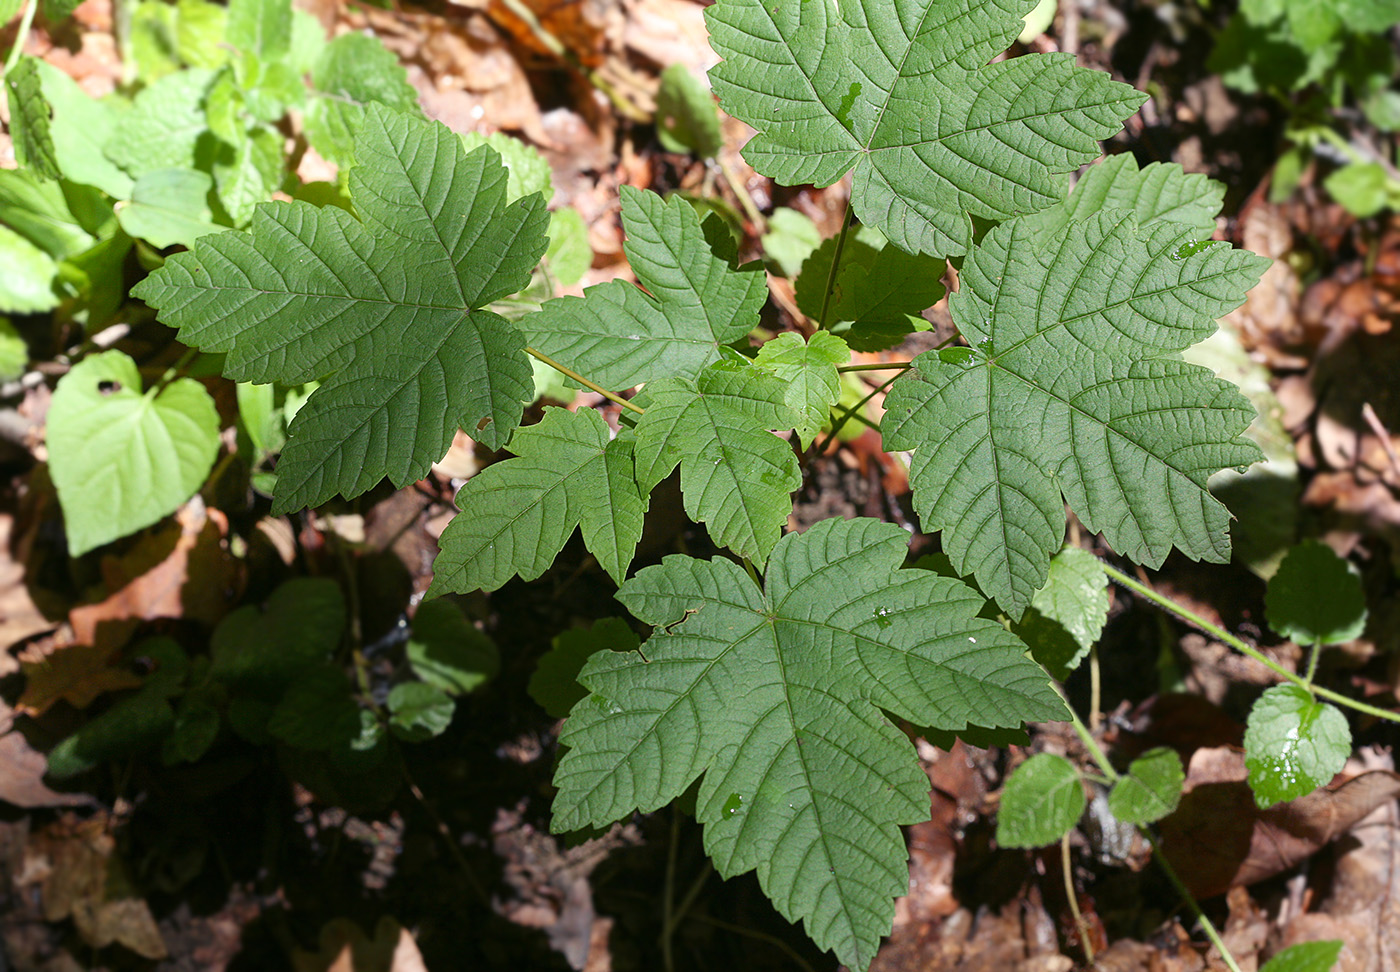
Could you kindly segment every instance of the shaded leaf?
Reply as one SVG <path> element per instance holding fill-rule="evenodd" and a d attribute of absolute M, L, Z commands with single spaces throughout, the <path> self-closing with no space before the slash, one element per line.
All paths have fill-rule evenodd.
<path fill-rule="evenodd" d="M 578 681 L 579 672 L 592 655 L 605 649 L 620 652 L 636 651 L 641 641 L 622 618 L 605 617 L 597 620 L 588 628 L 575 628 L 562 632 L 553 639 L 551 650 L 541 657 L 528 684 L 528 693 L 553 718 L 564 718 L 575 704 L 587 696 L 589 692 Z"/>
<path fill-rule="evenodd" d="M 996 839 L 1000 846 L 1010 848 L 1034 848 L 1057 842 L 1075 827 L 1087 804 L 1078 771 L 1065 757 L 1039 752 L 1017 767 L 1005 783 L 997 813 Z"/>
<path fill-rule="evenodd" d="M 499 652 L 495 643 L 471 623 L 457 606 L 444 599 L 421 603 L 413 616 L 411 633 L 406 649 L 407 660 L 415 675 L 423 682 L 436 687 L 449 695 L 458 695 L 471 692 L 495 676 L 500 666 Z"/>
<path fill-rule="evenodd" d="M 1068 546 L 1052 557 L 1045 585 L 1033 595 L 1030 606 L 1020 622 L 1013 625 L 1013 630 L 1029 645 L 1036 660 L 1046 667 L 1052 677 L 1063 681 L 1079 664 L 1098 640 L 1107 619 L 1109 605 L 1108 578 L 1097 559 L 1090 552 Z"/>
<path fill-rule="evenodd" d="M 1265 600 L 1266 616 L 1271 627 L 1280 635 L 1304 646 L 1333 644 L 1353 640 L 1361 635 L 1367 619 L 1367 608 L 1360 579 L 1330 547 L 1316 540 L 1308 540 L 1294 547 L 1286 556 L 1269 582 Z"/>
<path fill-rule="evenodd" d="M 658 139 L 667 152 L 692 153 L 706 159 L 716 157 L 724 144 L 713 96 L 707 87 L 694 77 L 686 66 L 678 63 L 668 67 L 662 72 L 656 103 L 656 123 Z"/>
<path fill-rule="evenodd" d="M 455 708 L 455 702 L 445 691 L 437 686 L 423 682 L 406 682 L 394 686 L 389 693 L 386 703 L 390 713 L 389 726 L 396 736 L 410 742 L 421 742 L 441 734 L 450 725 Z"/>
<path fill-rule="evenodd" d="M 1351 752 L 1352 737 L 1346 719 L 1336 707 L 1316 699 L 1301 686 L 1290 683 L 1267 689 L 1251 708 L 1244 737 L 1245 758 L 1250 786 L 1260 807 L 1265 808 L 1303 796 L 1330 781 L 1342 768 Z"/>
<path fill-rule="evenodd" d="M 1152 823 L 1172 813 L 1180 802 L 1185 775 L 1179 754 L 1167 748 L 1155 748 L 1132 761 L 1126 774 L 1120 777 L 1108 795 L 1108 806 L 1114 817 L 1125 823 L 1139 825 Z"/>

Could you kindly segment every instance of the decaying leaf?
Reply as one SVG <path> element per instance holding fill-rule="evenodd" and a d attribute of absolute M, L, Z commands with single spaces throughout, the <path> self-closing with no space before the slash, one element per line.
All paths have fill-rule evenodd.
<path fill-rule="evenodd" d="M 31 648 L 20 655 L 21 666 L 27 680 L 26 686 L 16 705 L 17 713 L 33 716 L 40 715 L 61 699 L 80 709 L 88 707 L 100 694 L 141 686 L 141 678 L 120 663 L 120 655 L 109 648 L 74 643 L 48 652 L 38 648 Z"/>

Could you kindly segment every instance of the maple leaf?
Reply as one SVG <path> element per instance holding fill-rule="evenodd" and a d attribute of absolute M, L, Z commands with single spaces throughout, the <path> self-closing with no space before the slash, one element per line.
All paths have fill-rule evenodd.
<path fill-rule="evenodd" d="M 1215 331 L 1215 320 L 1240 304 L 1269 261 L 1223 244 L 1199 243 L 1198 227 L 1161 218 L 1141 224 L 1131 212 L 1111 211 L 1064 223 L 1054 211 L 1002 223 L 969 254 L 948 309 L 969 346 L 925 352 L 891 388 L 882 427 L 886 448 L 915 450 L 910 477 L 917 509 L 927 529 L 943 531 L 943 546 L 959 574 L 970 574 L 1016 620 L 1046 577 L 1051 555 L 1063 542 L 1066 500 L 1090 531 L 1101 532 L 1116 551 L 1140 563 L 1159 566 L 1173 545 L 1194 559 L 1227 561 L 1229 512 L 1207 491 L 1207 478 L 1221 468 L 1246 466 L 1261 456 L 1257 447 L 1241 436 L 1255 412 L 1237 389 L 1176 355 Z"/>
<path fill-rule="evenodd" d="M 610 431 L 597 411 L 549 408 L 540 423 L 519 429 L 509 445 L 516 457 L 492 465 L 468 481 L 455 498 L 461 513 L 451 521 L 441 537 L 429 597 L 449 591 L 495 590 L 516 573 L 527 581 L 539 576 L 549 567 L 575 529 L 581 526 L 586 546 L 615 580 L 621 582 L 641 534 L 647 499 L 634 480 L 631 435 L 610 438 Z"/>
<path fill-rule="evenodd" d="M 881 710 L 919 724 L 959 731 L 971 722 L 992 727 L 1019 726 L 1023 720 L 1063 719 L 1067 712 L 1041 669 L 1025 657 L 1025 646 L 999 624 L 977 617 L 985 600 L 965 584 L 927 571 L 902 569 L 909 535 L 896 525 L 861 518 L 822 521 L 804 534 L 788 534 L 774 549 L 762 590 L 734 561 L 673 555 L 622 584 L 618 597 L 639 619 L 657 626 L 640 652 L 598 652 L 578 676 L 591 695 L 573 706 L 560 738 L 569 748 L 556 770 L 555 831 L 605 824 L 635 810 L 652 811 L 677 796 L 703 774 L 695 809 L 709 854 L 724 877 L 755 869 L 761 885 L 783 915 L 803 922 L 816 943 L 856 969 L 868 965 L 893 916 L 893 898 L 908 891 L 907 853 L 898 825 L 927 819 L 929 785 L 908 739 L 882 715 Z"/>
<path fill-rule="evenodd" d="M 763 0 L 720 0 L 704 12 L 713 48 L 724 60 L 709 73 L 723 109 L 759 130 L 742 152 L 755 169 L 784 185 L 829 185 L 852 172 L 851 205 L 864 224 L 875 226 L 903 250 L 941 256 L 965 253 L 972 238 L 972 216 L 996 220 L 1049 207 L 1064 195 L 1055 174 L 1070 171 L 1098 156 L 1097 140 L 1111 136 L 1147 96 L 1101 72 L 1076 67 L 1072 54 L 1036 54 L 988 64 L 1014 41 L 1036 0 L 814 0 L 776 4 Z"/>
<path fill-rule="evenodd" d="M 419 478 L 445 453 L 458 426 L 492 449 L 504 445 L 533 392 L 532 373 L 516 328 L 484 306 L 523 288 L 545 248 L 548 214 L 538 194 L 507 203 L 507 174 L 495 152 L 485 147 L 466 155 L 459 138 L 444 126 L 370 104 L 357 140 L 348 186 L 361 220 L 340 208 L 280 202 L 258 205 L 249 233 L 227 232 L 199 239 L 191 252 L 174 256 L 131 292 L 157 308 L 163 321 L 179 328 L 180 341 L 202 350 L 227 352 L 225 375 L 236 380 L 291 385 L 322 380 L 291 425 L 289 442 L 277 467 L 275 513 L 320 504 L 334 495 L 357 496 L 386 476 L 398 487 Z"/>
<path fill-rule="evenodd" d="M 745 337 L 757 323 L 759 312 L 767 298 L 766 278 L 761 266 L 738 271 L 713 250 L 694 208 L 680 196 L 664 202 L 657 194 L 622 187 L 622 223 L 628 237 L 623 248 L 643 290 L 623 281 L 611 281 L 588 289 L 583 297 L 566 297 L 548 302 L 542 310 L 518 322 L 533 346 L 606 387 L 621 389 L 668 376 L 695 377 L 703 367 L 719 359 L 719 347 Z"/>

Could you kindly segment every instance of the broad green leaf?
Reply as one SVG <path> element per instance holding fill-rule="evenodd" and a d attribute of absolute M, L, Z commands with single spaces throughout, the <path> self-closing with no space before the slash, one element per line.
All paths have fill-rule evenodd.
<path fill-rule="evenodd" d="M 457 137 L 447 127 L 371 105 L 357 143 L 348 182 L 361 220 L 339 208 L 280 202 L 258 205 L 249 233 L 228 232 L 199 239 L 191 252 L 177 255 L 131 291 L 179 329 L 182 342 L 209 352 L 228 352 L 224 373 L 233 380 L 293 384 L 324 379 L 292 423 L 289 442 L 279 462 L 275 511 L 318 505 L 336 494 L 358 496 L 387 475 L 397 487 L 420 478 L 445 453 L 458 426 L 492 449 L 504 445 L 532 394 L 531 372 L 514 326 L 482 307 L 523 287 L 544 249 L 547 214 L 539 195 L 506 205 L 506 172 L 489 148 L 466 155 Z"/>
<path fill-rule="evenodd" d="M 1259 972 L 1331 972 L 1339 958 L 1344 946 L 1344 941 L 1336 940 L 1306 942 L 1291 946 L 1276 954 L 1261 968 Z"/>
<path fill-rule="evenodd" d="M 1045 208 L 1063 197 L 1057 174 L 1070 171 L 1099 155 L 1098 140 L 1110 137 L 1147 96 L 1096 71 L 1077 68 L 1071 54 L 1036 54 L 988 64 L 1014 41 L 1036 0 L 890 0 L 884 3 L 819 0 L 774 5 L 766 0 L 721 0 L 704 11 L 712 44 L 724 61 L 709 73 L 723 109 L 759 130 L 742 153 L 757 170 L 784 185 L 829 185 L 851 171 L 853 210 L 863 224 L 876 226 L 900 249 L 943 256 L 965 253 L 972 239 L 972 217 L 997 220 Z"/>
<path fill-rule="evenodd" d="M 8 318 L 0 317 L 0 381 L 9 381 L 20 377 L 27 367 L 29 359 L 27 345 L 23 337 Z"/>
<path fill-rule="evenodd" d="M 622 618 L 605 617 L 597 620 L 588 628 L 575 628 L 562 632 L 553 639 L 551 650 L 541 657 L 528 684 L 528 693 L 553 718 L 564 718 L 573 706 L 588 695 L 588 691 L 577 681 L 580 671 L 591 656 L 599 651 L 634 652 L 640 647 L 640 639 Z"/>
<path fill-rule="evenodd" d="M 658 195 L 624 186 L 622 190 L 622 223 L 628 237 L 624 248 L 641 288 L 619 280 L 588 288 L 583 298 L 567 297 L 547 303 L 542 310 L 521 320 L 520 325 L 536 348 L 605 387 L 620 389 L 670 376 L 695 377 L 703 367 L 719 358 L 718 347 L 743 338 L 757 324 L 759 312 L 767 298 L 766 279 L 761 267 L 737 271 L 708 244 L 695 210 L 681 197 L 663 201 Z"/>
<path fill-rule="evenodd" d="M 118 204 L 117 216 L 123 230 L 132 237 L 144 239 L 160 249 L 177 244 L 192 248 L 196 239 L 225 229 L 214 224 L 207 199 L 214 182 L 207 173 L 187 168 L 168 168 L 148 171 L 137 178 L 133 186 L 131 201 Z"/>
<path fill-rule="evenodd" d="M 559 738 L 568 749 L 556 769 L 555 832 L 606 824 L 635 810 L 652 811 L 678 796 L 702 774 L 696 806 L 708 854 L 725 877 L 752 870 L 782 915 L 804 923 L 815 942 L 855 969 L 866 968 L 893 917 L 893 899 L 908 891 L 907 851 L 898 825 L 928 818 L 928 782 L 907 739 L 880 711 L 920 724 L 958 730 L 973 722 L 1016 727 L 1026 720 L 1063 719 L 1067 712 L 1042 672 L 1024 656 L 1024 646 L 1000 625 L 977 617 L 984 599 L 959 582 L 924 571 L 902 569 L 909 535 L 896 525 L 863 519 L 823 521 L 802 534 L 787 534 L 773 551 L 763 590 L 734 561 L 671 555 L 623 584 L 618 596 L 633 614 L 656 627 L 639 652 L 598 652 L 579 676 L 591 694 L 574 707 Z"/>
<path fill-rule="evenodd" d="M 87 250 L 97 243 L 97 238 L 85 228 L 71 209 L 62 184 L 55 181 L 44 181 L 27 169 L 0 169 L 0 221 L 26 238 L 56 260 L 67 259 Z M 77 187 L 68 187 L 71 193 L 91 192 Z"/>
<path fill-rule="evenodd" d="M 794 429 L 804 417 L 788 403 L 786 382 L 749 363 L 724 360 L 706 367 L 696 380 L 670 377 L 647 385 L 646 408 L 636 427 L 636 477 L 647 494 L 679 465 L 686 512 L 694 520 L 706 523 L 712 539 L 743 557 L 762 563 L 776 544 L 791 509 L 791 493 L 801 486 L 801 472 L 791 445 L 768 430 Z"/>
<path fill-rule="evenodd" d="M 4 26 L 17 16 L 25 0 L 0 0 L 0 26 Z"/>
<path fill-rule="evenodd" d="M 266 728 L 273 737 L 296 748 L 308 750 L 332 750 L 348 748 L 361 734 L 361 717 L 359 707 L 350 695 L 350 686 L 343 672 L 329 664 L 321 664 L 301 672 L 274 708 Z"/>
<path fill-rule="evenodd" d="M 572 207 L 565 207 L 551 212 L 549 233 L 550 241 L 545 257 L 550 273 L 558 284 L 567 287 L 577 284 L 592 263 L 594 255 L 589 242 L 588 229 L 579 211 Z"/>
<path fill-rule="evenodd" d="M 1006 782 L 1002 792 L 997 814 L 996 840 L 1003 848 L 1034 848 L 1057 842 L 1075 827 L 1086 807 L 1086 799 L 1077 769 L 1064 757 L 1048 753 L 1038 753 L 1016 768 Z"/>
<path fill-rule="evenodd" d="M 168 75 L 141 91 L 134 100 L 131 110 L 122 114 L 105 147 L 106 156 L 135 178 L 152 171 L 179 168 L 196 169 L 198 143 L 209 129 L 202 102 L 217 77 L 216 72 L 200 69 L 190 69 Z"/>
<path fill-rule="evenodd" d="M 1244 738 L 1245 759 L 1249 784 L 1259 807 L 1264 808 L 1304 796 L 1330 781 L 1342 768 L 1351 752 L 1352 738 L 1346 719 L 1336 707 L 1316 699 L 1303 687 L 1290 683 L 1267 689 L 1255 703 L 1248 718 Z"/>
<path fill-rule="evenodd" d="M 1087 218 L 1105 209 L 1132 212 L 1141 226 L 1160 221 L 1180 224 L 1193 230 L 1197 239 L 1208 239 L 1215 230 L 1215 221 L 1223 202 L 1225 185 L 1200 174 L 1187 174 L 1178 164 L 1153 163 L 1140 169 L 1134 156 L 1127 152 L 1109 157 L 1090 167 L 1064 205 L 1054 207 L 1039 216 L 1047 234 L 1063 233 L 1072 221 Z"/>
<path fill-rule="evenodd" d="M 269 126 L 259 124 L 246 131 L 240 131 L 234 142 L 221 145 L 214 163 L 213 172 L 220 202 L 235 225 L 244 226 L 251 218 L 256 204 L 267 200 L 281 185 L 286 174 L 282 135 Z"/>
<path fill-rule="evenodd" d="M 655 117 L 658 139 L 667 152 L 693 154 L 706 159 L 716 157 L 724 142 L 713 96 L 707 87 L 694 77 L 684 64 L 673 64 L 662 72 L 657 96 Z"/>
<path fill-rule="evenodd" d="M 292 6 L 289 0 L 230 0 L 228 7 L 226 42 L 240 53 L 255 55 L 260 61 L 274 61 L 285 57 L 290 49 L 292 30 Z"/>
<path fill-rule="evenodd" d="M 44 95 L 36 59 L 27 55 L 21 57 L 15 67 L 4 76 L 9 112 L 9 128 L 17 162 L 44 179 L 57 179 L 60 174 L 51 132 L 52 109 Z"/>
<path fill-rule="evenodd" d="M 406 657 L 413 672 L 422 682 L 435 686 L 451 696 L 469 693 L 494 677 L 500 669 L 499 650 L 491 638 L 477 629 L 458 607 L 445 599 L 421 603 L 413 617 L 411 633 L 406 649 Z"/>
<path fill-rule="evenodd" d="M 406 112 L 417 110 L 417 92 L 407 81 L 406 71 L 394 54 L 386 49 L 377 38 L 358 33 L 349 33 L 337 37 L 325 47 L 311 70 L 313 93 L 305 117 L 306 137 L 321 156 L 343 167 L 355 161 L 354 149 L 355 137 L 364 119 L 367 106 L 375 102 Z"/>
<path fill-rule="evenodd" d="M 59 167 L 63 175 L 72 182 L 93 186 L 118 199 L 129 199 L 133 180 L 104 154 L 104 147 L 115 132 L 123 110 L 116 107 L 112 99 L 97 101 L 86 94 L 66 73 L 44 62 L 38 62 L 44 93 L 54 110 L 50 130 Z"/>
<path fill-rule="evenodd" d="M 755 360 L 756 364 L 770 371 L 787 384 L 786 403 L 801 417 L 795 428 L 804 448 L 810 447 L 818 434 L 829 422 L 831 408 L 840 396 L 839 374 L 836 369 L 850 361 L 850 351 L 841 338 L 828 332 L 817 332 L 806 342 L 796 333 L 786 332 L 761 346 Z"/>
<path fill-rule="evenodd" d="M 647 500 L 634 478 L 631 437 L 614 437 L 597 411 L 548 408 L 540 424 L 519 428 L 509 445 L 517 457 L 494 464 L 468 481 L 455 497 L 460 512 L 442 534 L 429 597 L 450 591 L 462 593 L 500 588 L 513 574 L 530 581 L 547 570 L 575 528 L 581 528 L 585 545 L 616 582 L 622 582 L 640 536 Z"/>
<path fill-rule="evenodd" d="M 1267 620 L 1276 633 L 1303 646 L 1335 644 L 1356 639 L 1362 634 L 1367 620 L 1367 607 L 1360 579 L 1345 561 L 1324 543 L 1309 539 L 1294 547 L 1285 557 L 1267 587 L 1265 605 Z"/>
<path fill-rule="evenodd" d="M 502 132 L 495 132 L 488 136 L 475 132 L 467 132 L 460 136 L 467 151 L 471 151 L 484 145 L 488 145 L 499 154 L 508 172 L 507 201 L 513 201 L 536 192 L 542 193 L 547 202 L 553 195 L 552 173 L 548 163 L 535 147 Z"/>
<path fill-rule="evenodd" d="M 773 211 L 768 220 L 768 231 L 762 236 L 762 244 L 766 257 L 775 262 L 784 276 L 791 278 L 797 276 L 804 262 L 822 242 L 820 232 L 811 218 L 796 210 L 784 207 Z"/>
<path fill-rule="evenodd" d="M 212 69 L 220 67 L 228 61 L 229 51 L 225 43 L 227 12 L 225 7 L 202 0 L 179 0 L 174 4 L 156 0 L 144 0 L 135 6 L 131 16 L 130 41 L 138 76 L 150 83 L 185 66 Z"/>
<path fill-rule="evenodd" d="M 304 671 L 329 660 L 339 647 L 346 622 L 346 605 L 339 587 L 327 578 L 296 578 L 279 585 L 262 607 L 243 606 L 222 619 L 210 641 L 211 675 L 237 689 L 275 697 Z"/>
<path fill-rule="evenodd" d="M 394 686 L 389 693 L 386 703 L 390 713 L 389 727 L 396 736 L 410 742 L 421 742 L 439 735 L 449 727 L 455 710 L 455 702 L 441 687 L 424 682 L 406 682 Z"/>
<path fill-rule="evenodd" d="M 22 236 L 5 226 L 0 224 L 0 264 L 6 268 L 0 276 L 0 312 L 31 313 L 52 309 L 60 302 L 53 288 L 53 283 L 58 267 L 53 258 Z"/>
<path fill-rule="evenodd" d="M 943 260 L 921 255 L 912 255 L 892 246 L 878 230 L 863 226 L 847 238 L 833 285 L 826 326 L 848 325 L 841 335 L 857 351 L 880 351 L 897 345 L 910 333 L 930 327 L 920 315 L 946 293 L 940 280 L 946 270 Z M 819 322 L 837 239 L 825 241 L 803 265 L 794 289 L 799 308 L 811 319 Z"/>
<path fill-rule="evenodd" d="M 1109 794 L 1108 805 L 1114 817 L 1125 823 L 1139 825 L 1151 824 L 1172 813 L 1180 802 L 1185 774 L 1179 755 L 1173 750 L 1162 747 L 1150 750 L 1131 762 L 1126 774 L 1120 777 Z"/>
<path fill-rule="evenodd" d="M 1257 446 L 1239 436 L 1254 417 L 1251 405 L 1234 387 L 1176 355 L 1214 332 L 1216 319 L 1240 303 L 1269 261 L 1221 244 L 1196 243 L 1189 227 L 1161 220 L 1140 227 L 1130 213 L 1106 211 L 1047 235 L 1039 216 L 1000 224 L 967 256 L 949 311 L 970 347 L 924 352 L 890 390 L 882 427 L 886 448 L 916 450 L 910 471 L 915 503 L 927 530 L 943 530 L 943 547 L 960 573 L 970 573 L 1013 619 L 1019 619 L 1047 576 L 1050 554 L 1063 543 L 1066 501 L 1091 532 L 1102 532 L 1116 551 L 1138 562 L 1158 566 L 1174 546 L 1193 558 L 1222 562 L 1229 558 L 1228 511 L 1207 491 L 1207 479 L 1221 468 L 1246 466 L 1261 456 Z"/>
<path fill-rule="evenodd" d="M 1034 594 L 1027 612 L 1012 629 L 1030 646 L 1033 657 L 1047 669 L 1054 678 L 1064 680 L 1076 668 L 1097 641 L 1106 622 L 1109 605 L 1107 577 L 1096 557 L 1081 548 L 1066 547 L 1051 559 L 1045 586 Z"/>
<path fill-rule="evenodd" d="M 64 515 L 70 555 L 76 556 L 149 525 L 174 511 L 202 486 L 219 448 L 219 420 L 213 399 L 199 382 L 185 377 L 144 392 L 135 361 L 120 351 L 110 351 L 86 357 L 58 382 L 48 415 L 46 440 L 51 474 Z"/>
<path fill-rule="evenodd" d="M 1376 215 L 1388 206 L 1400 202 L 1400 183 L 1390 177 L 1379 163 L 1365 163 L 1357 162 L 1346 165 L 1330 174 L 1324 181 L 1325 188 L 1348 212 L 1359 218 L 1368 218 Z"/>

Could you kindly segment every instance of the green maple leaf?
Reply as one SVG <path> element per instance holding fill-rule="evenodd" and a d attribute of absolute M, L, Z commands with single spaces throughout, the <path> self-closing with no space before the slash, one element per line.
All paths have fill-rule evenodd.
<path fill-rule="evenodd" d="M 588 288 L 583 298 L 571 297 L 551 301 L 539 312 L 519 321 L 533 346 L 608 388 L 625 388 L 668 376 L 695 377 L 703 367 L 719 358 L 718 347 L 745 337 L 757 323 L 759 312 L 767 298 L 766 277 L 761 267 L 737 271 L 711 248 L 694 208 L 677 196 L 666 202 L 654 193 L 622 187 L 622 222 L 628 238 L 623 247 L 642 289 L 620 280 Z"/>
<path fill-rule="evenodd" d="M 776 544 L 791 509 L 791 493 L 801 486 L 801 471 L 791 446 L 768 430 L 793 429 L 804 421 L 800 413 L 788 404 L 789 385 L 775 375 L 746 362 L 727 360 L 710 365 L 696 379 L 668 378 L 648 385 L 645 396 L 646 410 L 636 427 L 636 480 L 647 494 L 679 465 L 686 512 L 694 520 L 706 523 L 713 539 L 742 556 L 762 563 Z"/>
<path fill-rule="evenodd" d="M 896 525 L 862 518 L 824 521 L 803 534 L 788 534 L 774 550 L 763 590 L 733 561 L 672 555 L 625 582 L 617 596 L 637 618 L 657 626 L 639 652 L 598 652 L 578 676 L 591 695 L 574 706 L 560 738 L 569 748 L 557 768 L 553 828 L 565 831 L 660 807 L 703 775 L 696 806 L 708 854 L 725 877 L 753 870 L 780 913 L 804 923 L 815 942 L 854 968 L 865 969 L 892 920 L 893 898 L 908 892 L 907 853 L 898 825 L 928 818 L 928 782 L 908 740 L 880 711 L 920 724 L 956 730 L 975 723 L 1006 728 L 1026 720 L 1063 719 L 1067 713 L 1042 671 L 1024 656 L 1025 646 L 998 624 L 977 617 L 984 599 L 961 582 L 925 571 L 901 569 L 909 536 Z"/>
<path fill-rule="evenodd" d="M 518 429 L 509 446 L 517 457 L 496 463 L 469 480 L 455 498 L 461 511 L 442 533 L 430 594 L 497 589 L 515 574 L 529 581 L 547 570 L 574 530 L 581 527 L 586 546 L 615 580 L 621 582 L 640 536 L 647 500 L 634 481 L 631 435 L 610 438 L 610 431 L 597 411 L 549 408 L 540 423 Z"/>
<path fill-rule="evenodd" d="M 1147 96 L 1099 72 L 1078 68 L 1070 54 L 1036 54 L 988 64 L 1015 40 L 1036 0 L 815 0 L 777 4 L 764 0 L 722 0 L 705 10 L 712 45 L 724 61 L 709 73 L 723 109 L 759 130 L 742 152 L 755 169 L 785 185 L 827 185 L 852 172 L 851 204 L 862 223 L 877 227 L 899 248 L 941 256 L 965 253 L 972 236 L 971 216 L 996 220 L 1049 207 L 1063 196 L 1056 174 L 1072 170 L 1099 155 L 1096 140 L 1111 136 Z"/>
<path fill-rule="evenodd" d="M 258 206 L 249 233 L 227 232 L 199 239 L 191 252 L 175 256 L 131 292 L 158 309 L 163 322 L 179 328 L 180 341 L 203 350 L 228 352 L 224 374 L 234 380 L 291 385 L 322 380 L 289 428 L 290 439 L 279 463 L 274 508 L 283 511 L 320 504 L 334 495 L 357 496 L 387 476 L 398 486 L 422 477 L 447 448 L 458 426 L 493 449 L 504 445 L 533 392 L 532 372 L 513 324 L 482 307 L 525 286 L 546 245 L 547 211 L 539 195 L 506 203 L 506 171 L 490 148 L 466 154 L 457 136 L 445 127 L 370 104 L 354 149 L 358 164 L 349 171 L 349 188 L 361 220 L 340 208 L 278 202 Z"/>
<path fill-rule="evenodd" d="M 925 352 L 891 389 L 882 426 L 887 448 L 916 450 L 910 471 L 916 506 L 927 529 L 943 530 L 943 546 L 960 574 L 970 574 L 1016 620 L 1045 581 L 1051 555 L 1063 542 L 1066 500 L 1091 531 L 1102 532 L 1118 553 L 1157 567 L 1174 545 L 1193 559 L 1228 560 L 1228 511 L 1207 492 L 1206 479 L 1221 468 L 1246 466 L 1260 457 L 1258 448 L 1240 436 L 1255 414 L 1236 388 L 1176 355 L 1215 331 L 1215 320 L 1239 304 L 1269 262 L 1223 244 L 1198 243 L 1192 226 L 1160 219 L 1141 225 L 1130 212 L 1110 211 L 1061 226 L 1055 213 L 1020 218 L 998 226 L 969 254 L 949 310 L 969 346 Z"/>
<path fill-rule="evenodd" d="M 849 363 L 851 353 L 845 342 L 834 334 L 818 331 L 807 342 L 794 332 L 786 332 L 761 346 L 755 360 L 756 364 L 771 371 L 788 385 L 786 401 L 801 416 L 795 428 L 804 448 L 810 447 L 816 436 L 828 422 L 831 408 L 840 397 L 840 382 L 837 367 Z"/>

